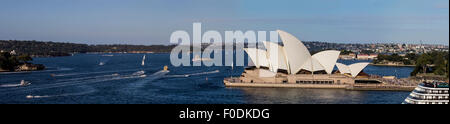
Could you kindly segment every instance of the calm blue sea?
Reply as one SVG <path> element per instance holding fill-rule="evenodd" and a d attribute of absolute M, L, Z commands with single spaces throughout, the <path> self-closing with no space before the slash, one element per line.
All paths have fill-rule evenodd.
<path fill-rule="evenodd" d="M 172 67 L 169 60 L 169 54 L 145 54 L 147 59 L 145 66 L 141 66 L 142 58 L 144 54 L 108 54 L 114 56 L 105 56 L 102 54 L 77 54 L 73 56 L 49 58 L 34 58 L 33 63 L 44 64 L 48 69 L 44 71 L 23 73 L 4 73 L 0 74 L 0 104 L 10 104 L 14 103 L 25 104 L 68 104 L 91 104 L 95 103 L 106 104 L 223 104 L 400 104 L 409 94 L 409 92 L 365 91 L 353 91 L 326 89 L 305 89 L 283 88 L 225 88 L 222 82 L 225 77 L 238 76 L 243 72 L 243 67 L 235 67 L 233 70 L 229 67 Z M 365 73 L 381 75 L 393 75 L 399 77 L 407 77 L 413 68 L 407 67 L 383 67 L 369 66 L 365 69 Z M 30 81 L 32 85 L 25 87 L 12 87 L 11 85 L 17 84 L 22 80 Z M 169 66 L 170 72 L 166 73 L 160 72 L 166 64 Z M 146 77 L 140 77 L 137 71 L 145 71 Z M 338 61 L 347 64 L 353 63 L 357 61 L 344 61 L 340 60 Z"/>

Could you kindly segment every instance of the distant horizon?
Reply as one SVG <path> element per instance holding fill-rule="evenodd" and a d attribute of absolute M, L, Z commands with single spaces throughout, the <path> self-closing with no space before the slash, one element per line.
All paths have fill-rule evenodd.
<path fill-rule="evenodd" d="M 55 41 L 37 40 L 18 40 L 16 39 L 12 40 L 8 40 L 0 39 L 0 41 L 31 41 L 42 42 L 46 42 L 65 43 L 81 44 L 92 45 L 140 45 L 144 46 L 161 45 L 179 45 L 177 44 L 169 44 L 171 43 L 163 44 L 135 44 L 117 43 L 102 43 L 96 44 L 86 43 L 61 41 Z M 358 43 L 345 42 L 333 42 L 327 41 L 309 40 L 305 40 L 307 41 L 300 40 L 303 42 L 318 42 L 327 43 L 346 44 L 402 44 L 417 45 L 421 45 L 421 43 L 416 43 L 398 42 L 375 42 L 371 43 L 367 42 L 361 42 L 353 41 Z M 422 45 L 438 45 L 449 46 L 449 44 L 434 44 L 423 41 Z"/>
<path fill-rule="evenodd" d="M 0 39 L 13 39 L 55 41 L 88 44 L 111 44 L 168 45 L 171 33 L 178 30 L 183 30 L 192 33 L 192 23 L 199 22 L 203 24 L 202 31 L 215 30 L 220 32 L 237 30 L 270 31 L 281 29 L 294 35 L 303 41 L 323 41 L 335 43 L 381 43 L 420 44 L 420 40 L 425 44 L 436 44 L 449 45 L 449 0 L 435 0 L 431 1 L 419 0 L 348 0 L 344 1 L 324 0 L 307 1 L 303 0 L 285 0 L 281 1 L 263 0 L 229 0 L 225 1 L 217 0 L 129 0 L 125 1 L 119 0 L 38 0 L 4 0 L 0 6 Z"/>

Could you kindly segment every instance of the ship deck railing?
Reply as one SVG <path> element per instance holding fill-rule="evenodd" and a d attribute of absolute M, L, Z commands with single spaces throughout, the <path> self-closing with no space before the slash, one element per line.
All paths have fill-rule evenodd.
<path fill-rule="evenodd" d="M 439 103 L 448 104 L 449 102 L 448 98 L 447 100 L 427 100 L 415 99 L 408 97 L 405 99 L 406 100 L 404 101 L 409 103 L 413 102 L 413 104 L 417 104 L 421 102 L 424 103 L 434 102 L 437 103 L 435 102 Z"/>
<path fill-rule="evenodd" d="M 411 99 L 422 100 L 449 100 L 449 98 L 427 98 L 423 99 L 425 98 L 414 97 L 410 97 Z"/>
<path fill-rule="evenodd" d="M 448 91 L 440 92 L 426 91 L 422 91 L 416 90 L 413 92 L 420 94 L 449 94 L 449 92 Z"/>

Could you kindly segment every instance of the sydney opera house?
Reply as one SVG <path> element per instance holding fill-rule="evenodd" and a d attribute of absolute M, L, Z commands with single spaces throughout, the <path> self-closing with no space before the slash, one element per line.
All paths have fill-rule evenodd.
<path fill-rule="evenodd" d="M 244 84 L 302 84 L 306 84 L 310 85 L 314 84 L 339 85 L 343 86 L 360 82 L 366 83 L 369 82 L 381 83 L 375 80 L 369 80 L 369 75 L 363 72 L 364 68 L 370 63 L 356 63 L 349 65 L 342 64 L 337 62 L 340 52 L 341 51 L 331 50 L 322 51 L 312 55 L 304 44 L 294 36 L 284 31 L 279 30 L 277 31 L 283 44 L 283 45 L 273 42 L 264 42 L 264 48 L 246 48 L 244 49 L 251 60 L 253 66 L 247 67 L 239 78 L 235 78 L 224 81 L 226 86 L 232 86 L 237 83 Z M 337 70 L 333 69 L 337 66 Z"/>

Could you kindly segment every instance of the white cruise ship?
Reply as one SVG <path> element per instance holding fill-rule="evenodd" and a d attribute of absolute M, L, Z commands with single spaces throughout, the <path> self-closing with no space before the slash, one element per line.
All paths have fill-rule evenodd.
<path fill-rule="evenodd" d="M 442 82 L 435 82 L 431 83 L 423 83 L 419 84 L 417 88 L 407 97 L 403 103 L 404 104 L 448 104 L 449 102 L 449 87 L 448 83 Z"/>

